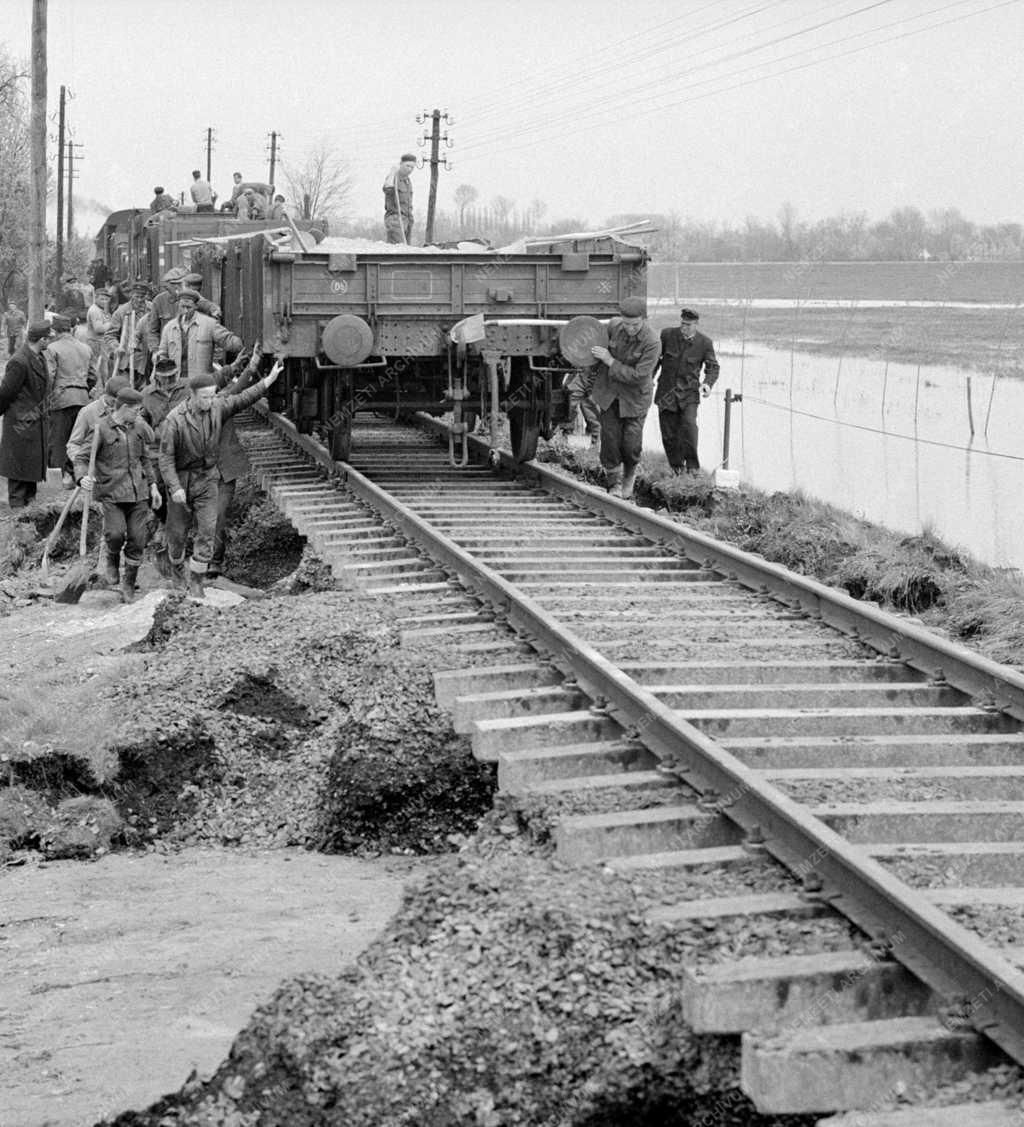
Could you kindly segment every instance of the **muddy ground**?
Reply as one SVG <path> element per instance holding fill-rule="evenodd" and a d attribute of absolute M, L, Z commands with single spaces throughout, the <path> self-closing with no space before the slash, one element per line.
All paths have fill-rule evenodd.
<path fill-rule="evenodd" d="M 382 930 L 396 909 L 405 880 L 426 870 L 430 862 L 398 857 L 373 860 L 329 856 L 292 849 L 258 852 L 194 848 L 171 854 L 113 854 L 94 862 L 32 862 L 0 874 L 0 1127 L 73 1127 L 90 1124 L 127 1106 L 143 1106 L 181 1085 L 191 1072 L 212 1073 L 256 1005 L 271 995 L 282 979 L 303 972 L 338 973 Z"/>

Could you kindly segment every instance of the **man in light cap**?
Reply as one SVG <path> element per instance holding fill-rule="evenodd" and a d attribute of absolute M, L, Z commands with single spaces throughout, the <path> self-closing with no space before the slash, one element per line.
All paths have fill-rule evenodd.
<path fill-rule="evenodd" d="M 7 362 L 3 378 L 0 382 L 0 415 L 3 419 L 0 435 L 0 476 L 7 478 L 9 502 L 11 509 L 25 507 L 35 499 L 38 482 L 45 480 L 47 456 L 47 414 L 48 370 L 42 353 L 51 338 L 52 331 L 49 322 L 41 321 L 29 324 L 26 341 Z"/>
<path fill-rule="evenodd" d="M 181 379 L 186 380 L 193 376 L 212 374 L 214 349 L 219 346 L 227 353 L 236 354 L 243 348 L 241 339 L 211 317 L 197 310 L 201 296 L 196 290 L 185 288 L 178 293 L 178 315 L 163 328 L 157 354 L 174 360 L 178 367 Z"/>
<path fill-rule="evenodd" d="M 75 459 L 75 478 L 85 489 L 95 489 L 94 497 L 103 504 L 106 557 L 106 576 L 112 585 L 120 584 L 122 600 L 130 603 L 135 596 L 137 576 L 148 538 L 148 514 L 150 505 L 157 506 L 160 500 L 149 455 L 149 445 L 152 435 L 149 426 L 139 417 L 142 401 L 141 393 L 126 386 L 118 390 L 113 411 L 98 422 L 99 435 L 94 477 L 88 476 L 91 448 L 83 448 Z M 121 572 L 122 548 L 124 553 L 124 568 Z"/>
<path fill-rule="evenodd" d="M 400 158 L 400 163 L 388 173 L 383 184 L 386 240 L 388 243 L 407 244 L 411 241 L 413 218 L 411 173 L 416 166 L 417 159 L 415 154 L 407 153 Z"/>
<path fill-rule="evenodd" d="M 659 409 L 659 422 L 664 450 L 673 472 L 699 472 L 697 413 L 701 398 L 707 396 L 718 377 L 720 369 L 711 339 L 696 329 L 700 314 L 684 307 L 680 314 L 680 326 L 662 329 L 660 371 L 655 399 Z"/>
<path fill-rule="evenodd" d="M 44 352 L 50 368 L 48 467 L 62 470 L 62 481 L 66 488 L 73 488 L 72 464 L 67 455 L 67 444 L 80 410 L 89 403 L 88 382 L 92 354 L 88 345 L 72 336 L 70 320 L 58 314 L 51 323 L 55 335 Z"/>
<path fill-rule="evenodd" d="M 221 432 L 224 422 L 262 397 L 283 369 L 284 360 L 278 360 L 269 374 L 238 394 L 217 396 L 216 377 L 210 373 L 189 377 L 189 397 L 167 416 L 161 440 L 159 459 L 160 475 L 169 494 L 166 534 L 170 562 L 177 578 L 186 582 L 190 593 L 202 598 L 203 581 L 213 555 L 218 513 L 219 460 Z M 185 547 L 188 530 L 194 517 L 196 525 L 192 556 L 185 576 Z"/>
<path fill-rule="evenodd" d="M 620 304 L 620 316 L 611 319 L 608 326 L 609 347 L 593 346 L 590 352 L 600 361 L 591 396 L 601 413 L 600 461 L 605 471 L 611 495 L 627 499 L 632 496 L 637 468 L 641 457 L 643 425 L 653 397 L 653 377 L 660 351 L 659 339 L 646 321 L 646 302 L 640 297 L 626 297 Z"/>

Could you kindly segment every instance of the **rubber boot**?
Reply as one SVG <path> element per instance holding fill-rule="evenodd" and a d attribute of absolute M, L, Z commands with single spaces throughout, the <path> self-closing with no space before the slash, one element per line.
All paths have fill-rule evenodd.
<path fill-rule="evenodd" d="M 119 570 L 120 564 L 120 551 L 115 553 L 108 550 L 105 554 L 102 578 L 108 586 L 115 588 L 118 586 L 120 578 Z"/>
<path fill-rule="evenodd" d="M 120 586 L 122 602 L 127 603 L 133 602 L 137 592 L 137 578 L 139 569 L 139 565 L 126 562 L 123 569 Z"/>
<path fill-rule="evenodd" d="M 637 472 L 637 468 L 633 467 L 624 474 L 622 482 L 621 495 L 623 499 L 632 499 L 634 488 Z"/>
<path fill-rule="evenodd" d="M 607 471 L 608 491 L 610 496 L 622 498 L 623 494 L 622 490 L 623 472 L 621 466 Z"/>
<path fill-rule="evenodd" d="M 187 573 L 187 590 L 190 597 L 201 599 L 205 598 L 205 589 L 203 584 L 204 574 L 197 571 L 189 567 Z"/>

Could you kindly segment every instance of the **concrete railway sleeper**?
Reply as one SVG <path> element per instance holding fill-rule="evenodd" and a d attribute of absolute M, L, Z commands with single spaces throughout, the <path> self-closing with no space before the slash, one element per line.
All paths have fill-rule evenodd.
<path fill-rule="evenodd" d="M 742 1087 L 764 1113 L 861 1111 L 848 1122 L 870 1127 L 902 1123 L 898 1113 L 877 1110 L 881 1093 L 956 1082 L 1009 1057 L 1024 1063 L 1024 934 L 986 930 L 987 913 L 1000 922 L 1024 905 L 1024 678 L 906 622 L 531 463 L 517 480 L 494 472 L 485 445 L 470 441 L 477 464 L 455 471 L 431 434 L 376 421 L 363 431 L 351 464 L 340 463 L 273 415 L 242 432 L 252 460 L 269 494 L 342 578 L 406 605 L 405 638 L 443 637 L 487 664 L 436 673 L 436 693 L 480 758 L 497 762 L 499 785 L 506 792 L 540 796 L 609 791 L 622 800 L 612 813 L 567 815 L 556 828 L 557 853 L 569 863 L 602 863 L 625 873 L 714 872 L 717 896 L 668 904 L 654 916 L 696 960 L 682 1002 L 696 1031 L 742 1035 Z M 1017 1123 L 1001 1105 L 968 1104 L 959 1109 L 914 1109 L 921 1124 Z M 727 942 L 731 920 L 773 929 L 770 957 Z M 729 877 L 740 871 L 763 875 L 762 885 Z"/>

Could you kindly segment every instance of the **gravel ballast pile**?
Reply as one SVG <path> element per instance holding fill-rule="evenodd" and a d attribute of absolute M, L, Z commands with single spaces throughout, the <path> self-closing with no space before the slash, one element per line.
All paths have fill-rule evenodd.
<path fill-rule="evenodd" d="M 680 1017 L 679 994 L 683 965 L 644 920 L 645 903 L 628 881 L 599 869 L 568 871 L 540 858 L 482 859 L 462 855 L 444 865 L 411 893 L 385 936 L 364 955 L 356 969 L 337 978 L 305 977 L 286 983 L 237 1038 L 229 1058 L 208 1083 L 194 1082 L 144 1113 L 127 1113 L 116 1120 L 117 1127 L 211 1127 L 217 1125 L 389 1127 L 397 1124 L 503 1125 L 693 1124 L 709 1114 L 719 1127 L 813 1123 L 813 1118 L 760 1118 L 736 1089 L 738 1058 L 736 1039 L 693 1037 Z"/>
<path fill-rule="evenodd" d="M 159 828 L 178 842 L 318 846 L 334 851 L 394 849 L 421 852 L 446 847 L 447 835 L 467 830 L 490 805 L 493 770 L 473 761 L 467 740 L 456 735 L 434 704 L 431 671 L 425 656 L 401 650 L 394 620 L 381 603 L 351 592 L 327 591 L 250 602 L 219 612 L 184 599 L 168 602 L 149 635 L 145 669 L 134 683 L 116 690 L 133 722 L 124 746 L 133 749 L 127 770 L 124 747 L 118 785 L 127 789 L 162 762 L 179 763 L 182 741 L 167 738 L 185 727 L 210 739 L 209 755 L 184 777 L 156 790 L 174 800 L 173 827 L 162 816 Z"/>

